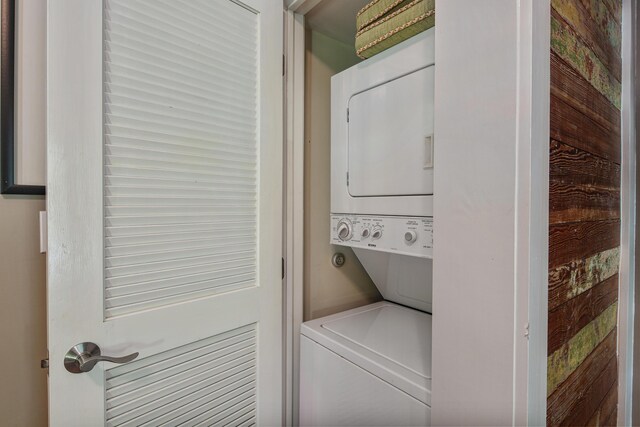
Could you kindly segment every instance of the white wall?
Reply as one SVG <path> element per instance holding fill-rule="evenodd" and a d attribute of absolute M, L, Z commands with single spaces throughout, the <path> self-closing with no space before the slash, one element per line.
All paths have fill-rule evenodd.
<path fill-rule="evenodd" d="M 539 388 L 546 377 L 546 312 L 548 167 L 548 60 L 549 14 L 537 0 L 471 2 L 467 0 L 450 0 L 438 3 L 436 31 L 436 59 L 434 231 L 433 360 L 432 425 L 523 425 L 528 422 L 544 423 L 545 392 Z M 528 309 L 531 295 L 537 298 L 533 311 Z"/>
<path fill-rule="evenodd" d="M 309 320 L 377 301 L 382 298 L 350 248 L 329 245 L 330 227 L 329 215 L 330 211 L 330 79 L 332 75 L 358 62 L 353 45 L 346 45 L 315 31 L 307 31 L 306 37 L 305 84 L 305 240 L 304 320 Z M 334 252 L 342 252 L 348 259 L 342 268 L 332 267 L 331 258 Z"/>

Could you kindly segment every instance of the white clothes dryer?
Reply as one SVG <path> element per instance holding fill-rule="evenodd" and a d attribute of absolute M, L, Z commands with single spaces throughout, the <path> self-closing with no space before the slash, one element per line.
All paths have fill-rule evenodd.
<path fill-rule="evenodd" d="M 431 28 L 375 56 L 333 76 L 331 82 L 331 212 L 335 215 L 340 214 L 410 216 L 416 217 L 433 216 L 434 122 L 435 28 Z"/>

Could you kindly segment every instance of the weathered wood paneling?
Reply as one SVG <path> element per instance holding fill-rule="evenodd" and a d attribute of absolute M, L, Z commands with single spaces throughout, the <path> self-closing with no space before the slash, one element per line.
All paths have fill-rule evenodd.
<path fill-rule="evenodd" d="M 571 146 L 558 141 L 552 140 L 550 144 L 550 175 L 560 178 L 569 178 L 577 175 L 594 178 L 594 184 L 619 189 L 620 183 L 620 165 L 603 158 L 592 155 L 585 151 Z"/>
<path fill-rule="evenodd" d="M 549 425 L 605 425 L 615 423 L 617 411 L 617 375 L 616 332 L 618 289 L 618 268 L 620 256 L 620 140 L 621 60 L 620 39 L 621 0 L 552 0 L 551 30 L 550 182 L 549 277 L 548 385 L 547 420 Z"/>
<path fill-rule="evenodd" d="M 615 21 L 611 15 L 607 13 L 602 13 L 602 21 L 595 21 L 596 25 L 592 25 L 592 9 L 586 6 L 583 0 L 552 0 L 552 5 L 555 13 L 559 16 L 579 35 L 582 40 L 595 54 L 611 72 L 618 81 L 621 81 L 621 59 L 618 51 L 612 43 L 614 41 L 609 38 L 608 29 Z"/>
<path fill-rule="evenodd" d="M 600 425 L 604 427 L 615 426 L 617 426 L 617 404 L 612 410 L 610 414 Z M 616 393 L 616 400 L 617 398 L 617 391 Z"/>
<path fill-rule="evenodd" d="M 554 224 L 581 221 L 606 220 L 618 219 L 620 215 L 620 166 L 608 160 L 590 154 L 584 151 L 557 141 L 553 140 L 550 145 L 550 224 Z"/>
<path fill-rule="evenodd" d="M 615 106 L 619 109 L 621 104 L 621 84 L 612 74 L 594 53 L 580 39 L 574 32 L 555 11 L 553 11 L 551 21 L 551 44 L 552 50 L 568 63 L 596 89 L 601 93 Z"/>
<path fill-rule="evenodd" d="M 620 134 L 620 127 L 621 119 L 619 109 L 615 106 L 602 94 L 593 87 L 588 80 L 587 80 L 573 68 L 570 63 L 563 59 L 553 51 L 550 58 L 552 74 L 551 77 L 551 85 L 552 93 L 556 95 L 571 106 L 588 117 L 608 131 L 613 132 L 618 135 Z"/>
<path fill-rule="evenodd" d="M 551 355 L 566 343 L 582 329 L 614 303 L 617 299 L 617 275 L 608 280 L 606 280 L 574 298 L 561 305 L 554 310 L 550 311 L 548 322 L 548 354 Z"/>
<path fill-rule="evenodd" d="M 620 228 L 620 220 L 614 220 L 612 221 L 597 221 L 568 223 L 555 225 L 550 226 L 549 235 L 549 268 L 551 269 L 570 262 L 577 259 L 584 259 L 606 250 L 618 247 L 620 243 L 620 237 L 618 231 Z"/>
<path fill-rule="evenodd" d="M 581 149 L 586 152 L 608 159 L 616 163 L 620 163 L 620 150 L 619 143 L 620 137 L 598 125 L 590 118 L 570 106 L 555 95 L 552 90 L 550 109 L 550 121 L 551 129 L 550 134 L 551 138 Z"/>
<path fill-rule="evenodd" d="M 618 401 L 617 379 L 616 379 L 598 408 L 591 418 L 587 423 L 588 426 L 603 426 L 608 425 L 607 420 L 616 409 Z"/>
<path fill-rule="evenodd" d="M 599 131 L 609 133 L 618 137 L 617 146 L 615 144 L 609 148 L 612 152 L 603 150 L 604 155 L 590 151 L 591 145 L 584 145 L 585 151 L 607 158 L 619 164 L 619 142 L 621 117 L 619 110 L 609 102 L 607 98 L 593 88 L 587 80 L 576 72 L 570 65 L 553 52 L 550 59 L 551 65 L 551 83 L 552 105 L 555 100 L 560 100 L 594 123 L 585 122 L 588 128 L 582 130 L 597 131 L 595 125 L 602 127 Z M 567 112 L 568 117 L 574 116 Z M 568 142 L 561 139 L 557 139 L 563 142 Z"/>
<path fill-rule="evenodd" d="M 615 49 L 619 51 L 621 46 L 621 30 L 620 30 L 622 18 L 622 2 L 619 0 L 582 0 L 591 5 L 592 10 L 597 11 L 597 16 L 594 14 L 594 22 L 606 22 L 609 28 L 611 28 L 612 40 Z M 612 14 L 611 18 L 607 17 L 606 14 Z"/>
<path fill-rule="evenodd" d="M 609 0 L 581 0 L 584 7 L 588 10 L 591 17 L 591 24 L 599 26 L 606 36 L 610 44 L 609 48 L 619 53 L 621 52 L 621 3 L 616 0 L 609 2 Z M 608 2 L 610 3 L 609 7 L 605 4 Z M 610 6 L 615 4 L 614 8 Z"/>
<path fill-rule="evenodd" d="M 587 357 L 616 326 L 617 318 L 617 302 L 610 306 L 596 318 L 589 323 L 573 336 L 552 354 L 548 356 L 548 395 L 550 394 L 576 370 L 584 362 Z"/>
<path fill-rule="evenodd" d="M 588 290 L 605 280 L 617 280 L 617 276 L 619 261 L 619 248 L 617 247 L 596 254 L 587 258 L 575 260 L 551 269 L 549 273 L 549 309 L 552 310 L 571 299 Z M 615 279 L 610 279 L 615 276 Z"/>
<path fill-rule="evenodd" d="M 549 220 L 550 224 L 554 224 L 581 221 L 610 220 L 620 218 L 620 194 L 619 189 L 595 184 L 595 177 L 586 177 L 578 175 L 564 178 L 550 177 L 550 205 Z"/>
<path fill-rule="evenodd" d="M 608 360 L 607 365 L 597 378 L 589 383 L 585 383 L 584 390 L 570 414 L 562 423 L 564 426 L 577 426 L 586 425 L 590 418 L 593 408 L 597 408 L 601 403 L 604 397 L 610 388 L 615 382 L 617 378 L 617 358 L 615 354 Z M 604 424 L 611 422 L 608 418 Z"/>
<path fill-rule="evenodd" d="M 615 362 L 616 336 L 615 328 L 583 362 L 548 398 L 547 422 L 548 426 L 569 425 L 567 421 L 585 401 L 591 393 L 591 387 L 602 375 L 612 363 L 612 358 Z M 579 414 L 587 419 L 581 424 L 586 425 L 594 411 L 584 410 L 588 414 Z M 610 387 L 604 389 L 605 394 Z"/>

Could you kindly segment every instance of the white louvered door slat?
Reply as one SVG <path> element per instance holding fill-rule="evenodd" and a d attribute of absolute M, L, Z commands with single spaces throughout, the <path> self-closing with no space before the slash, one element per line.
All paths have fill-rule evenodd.
<path fill-rule="evenodd" d="M 180 174 L 166 169 L 175 166 L 191 170 L 196 183 L 210 171 L 226 171 L 245 182 L 245 189 L 229 188 L 223 182 L 181 191 L 150 183 L 143 178 L 118 176 L 105 168 L 104 205 L 107 237 L 111 228 L 125 228 L 144 223 L 150 226 L 163 224 L 170 216 L 174 225 L 181 225 L 196 221 L 200 224 L 221 224 L 229 228 L 237 228 L 244 218 L 257 215 L 257 36 L 258 24 L 256 15 L 227 0 L 213 16 L 205 3 L 194 2 L 187 8 L 175 8 L 170 4 L 139 1 L 107 0 L 105 4 L 104 39 L 104 162 L 106 167 L 148 168 L 157 171 L 168 183 Z M 257 258 L 243 257 L 243 264 L 234 266 L 209 264 L 208 271 L 175 270 L 164 279 L 132 275 L 126 284 L 113 282 L 111 267 L 105 269 L 105 317 L 121 315 L 190 299 L 255 285 Z M 154 229 L 154 242 L 138 242 L 146 233 L 105 241 L 105 261 L 116 258 L 120 262 L 132 266 L 191 257 L 195 258 L 210 254 L 212 250 L 256 249 L 257 234 L 253 233 L 176 240 L 171 231 Z M 112 77 L 140 76 L 157 83 L 153 88 L 133 91 Z M 195 89 L 208 109 L 184 108 L 183 102 Z M 215 31 L 193 14 L 194 10 L 206 17 L 217 19 L 227 11 L 228 21 L 221 21 Z M 233 45 L 220 43 L 220 33 L 232 31 L 241 33 Z M 151 129 L 176 143 L 159 143 L 148 134 Z M 219 101 L 220 94 L 234 100 L 232 108 Z"/>
<path fill-rule="evenodd" d="M 274 0 L 60 0 L 49 4 L 48 137 L 49 283 L 50 425 L 168 426 L 281 424 L 282 412 L 281 293 L 280 274 L 282 207 L 282 27 L 281 4 Z M 138 358 L 124 365 L 100 363 L 89 373 L 70 374 L 61 363 L 69 347 L 84 341 L 96 342 L 104 354 L 116 356 L 139 352 Z"/>

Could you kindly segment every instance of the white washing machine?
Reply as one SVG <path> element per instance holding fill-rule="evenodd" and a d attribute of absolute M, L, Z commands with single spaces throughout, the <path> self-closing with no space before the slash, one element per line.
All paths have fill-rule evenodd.
<path fill-rule="evenodd" d="M 304 323 L 301 328 L 300 395 L 300 426 L 414 426 L 430 424 L 433 215 L 433 138 L 434 49 L 435 29 L 430 29 L 374 57 L 332 77 L 331 182 L 331 244 L 351 247 L 380 291 L 385 301 Z"/>
<path fill-rule="evenodd" d="M 302 327 L 301 351 L 300 426 L 429 426 L 430 416 L 431 363 L 431 314 L 384 301 L 305 323 Z"/>

